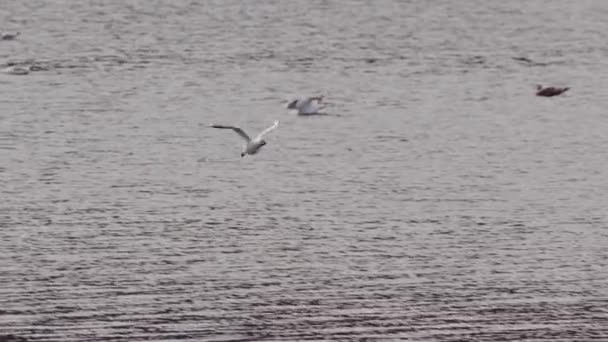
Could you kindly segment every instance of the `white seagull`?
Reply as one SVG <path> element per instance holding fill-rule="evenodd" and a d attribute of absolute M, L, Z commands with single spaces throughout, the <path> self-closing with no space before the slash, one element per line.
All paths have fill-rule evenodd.
<path fill-rule="evenodd" d="M 324 107 L 322 103 L 324 96 L 320 96 L 300 98 L 295 99 L 288 103 L 287 108 L 293 110 L 297 110 L 298 115 L 304 115 L 319 114 L 319 110 L 320 110 Z"/>
<path fill-rule="evenodd" d="M 231 129 L 244 139 L 245 139 L 246 143 L 243 148 L 243 152 L 241 154 L 241 158 L 248 154 L 251 155 L 256 154 L 262 146 L 266 145 L 266 141 L 261 138 L 268 133 L 278 127 L 280 121 L 275 121 L 273 125 L 267 128 L 263 131 L 256 137 L 252 140 L 240 127 L 213 124 L 209 126 L 213 128 L 226 129 Z"/>

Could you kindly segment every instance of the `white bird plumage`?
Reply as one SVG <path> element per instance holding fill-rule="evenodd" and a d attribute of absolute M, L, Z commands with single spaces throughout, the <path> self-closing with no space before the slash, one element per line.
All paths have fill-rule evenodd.
<path fill-rule="evenodd" d="M 224 129 L 231 129 L 244 139 L 246 143 L 243 148 L 241 155 L 243 157 L 248 154 L 251 155 L 256 154 L 260 148 L 266 145 L 266 141 L 262 137 L 279 126 L 279 121 L 275 121 L 272 126 L 268 127 L 257 136 L 255 138 L 251 139 L 248 134 L 244 132 L 241 128 L 234 126 L 212 124 L 209 126 L 213 128 Z"/>
<path fill-rule="evenodd" d="M 319 111 L 324 108 L 322 101 L 324 96 L 320 96 L 299 98 L 294 99 L 287 104 L 287 108 L 291 110 L 297 110 L 298 115 L 306 115 L 319 114 Z"/>

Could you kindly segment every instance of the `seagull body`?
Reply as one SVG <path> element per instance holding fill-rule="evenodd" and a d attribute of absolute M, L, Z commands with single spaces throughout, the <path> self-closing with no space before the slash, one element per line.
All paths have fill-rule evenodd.
<path fill-rule="evenodd" d="M 565 92 L 571 88 L 568 87 L 562 88 L 552 87 L 548 87 L 544 88 L 540 85 L 537 85 L 537 90 L 536 95 L 539 96 L 550 97 L 559 95 Z"/>
<path fill-rule="evenodd" d="M 3 32 L 1 33 L 0 34 L 0 40 L 13 40 L 21 33 L 19 32 L 13 32 L 15 33 L 9 32 Z"/>
<path fill-rule="evenodd" d="M 305 115 L 318 114 L 323 107 L 322 101 L 324 96 L 317 96 L 315 97 L 311 97 L 299 98 L 295 99 L 288 103 L 287 108 L 293 110 L 297 110 L 298 115 Z"/>
<path fill-rule="evenodd" d="M 234 126 L 219 125 L 213 124 L 209 126 L 213 128 L 224 129 L 230 129 L 234 131 L 246 141 L 246 143 L 243 148 L 241 155 L 243 157 L 248 154 L 251 155 L 255 154 L 267 143 L 263 138 L 263 136 L 278 127 L 279 121 L 275 121 L 273 125 L 267 128 L 263 131 L 256 137 L 252 140 L 241 128 Z"/>

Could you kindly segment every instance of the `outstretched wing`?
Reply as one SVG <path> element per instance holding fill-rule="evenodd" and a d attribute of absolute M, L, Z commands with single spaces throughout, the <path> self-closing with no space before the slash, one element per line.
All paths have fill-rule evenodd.
<path fill-rule="evenodd" d="M 213 124 L 209 126 L 213 128 L 224 129 L 231 129 L 234 131 L 244 139 L 248 142 L 251 140 L 250 138 L 241 128 L 233 126 L 219 125 Z"/>
<path fill-rule="evenodd" d="M 259 134 L 257 138 L 261 138 L 268 133 L 278 127 L 279 123 L 279 121 L 275 121 L 273 125 L 267 128 Z"/>

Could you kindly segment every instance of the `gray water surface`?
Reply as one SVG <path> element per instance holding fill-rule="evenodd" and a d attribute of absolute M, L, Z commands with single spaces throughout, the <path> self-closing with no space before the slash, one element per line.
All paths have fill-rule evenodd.
<path fill-rule="evenodd" d="M 35 341 L 384 341 L 608 341 L 608 46 L 608 2 L 603 0 L 503 1 L 346 0 L 342 1 L 25 1 L 9 0 L 0 7 L 1 29 L 22 32 L 16 41 L 0 41 L 0 64 L 35 65 L 40 69 L 22 77 L 0 73 L 0 334 L 14 334 Z M 281 124 L 258 155 L 240 158 L 241 140 L 233 132 L 207 128 L 208 123 L 237 124 L 254 134 L 278 119 Z M 284 110 L 290 96 L 326 94 L 326 116 L 298 117 Z M 572 87 L 566 94 L 553 98 L 534 97 L 536 83 Z"/>

